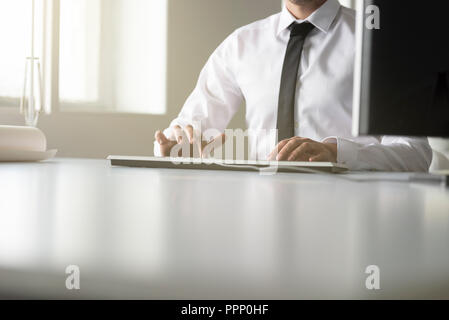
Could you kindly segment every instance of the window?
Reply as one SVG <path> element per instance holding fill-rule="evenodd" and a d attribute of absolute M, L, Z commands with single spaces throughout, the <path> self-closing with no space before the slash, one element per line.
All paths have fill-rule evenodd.
<path fill-rule="evenodd" d="M 24 85 L 26 58 L 30 55 L 31 47 L 31 20 L 32 16 L 31 11 L 31 0 L 0 0 L 0 37 L 2 44 L 0 51 L 0 106 L 18 106 Z M 35 34 L 39 35 L 35 40 L 35 44 L 40 44 L 35 48 L 36 52 L 41 51 L 42 36 L 42 28 L 38 21 L 42 21 L 42 7 L 37 5 L 36 12 L 37 29 Z"/>
<path fill-rule="evenodd" d="M 58 79 L 44 82 L 47 87 L 45 91 L 56 95 L 57 106 L 52 105 L 52 110 L 69 111 L 145 113 L 164 114 L 166 109 L 166 49 L 167 27 L 167 0 L 150 1 L 146 0 L 36 0 L 36 13 L 45 12 L 45 7 L 51 7 L 52 11 L 47 14 L 41 13 L 35 26 L 50 26 L 51 31 L 36 27 L 36 50 L 43 55 L 45 79 L 55 74 Z M 4 43 L 8 43 L 0 52 L 0 106 L 17 105 L 23 86 L 25 59 L 30 50 L 31 28 L 31 0 L 0 0 L 0 37 Z M 51 41 L 55 46 L 51 49 L 57 51 L 59 59 L 53 58 L 43 49 Z"/>
<path fill-rule="evenodd" d="M 61 0 L 60 9 L 60 55 L 59 90 L 62 108 L 66 107 L 99 108 L 105 110 L 140 112 L 164 113 L 166 89 L 165 81 L 166 57 L 166 1 L 130 0 Z"/>

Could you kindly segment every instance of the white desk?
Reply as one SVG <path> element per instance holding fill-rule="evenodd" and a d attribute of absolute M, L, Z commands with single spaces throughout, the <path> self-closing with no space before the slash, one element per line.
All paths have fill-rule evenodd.
<path fill-rule="evenodd" d="M 0 297 L 112 298 L 267 299 L 337 298 L 449 298 L 449 190 L 434 185 L 381 182 L 356 183 L 329 176 L 301 174 L 280 174 L 273 176 L 261 176 L 256 173 L 140 169 L 111 167 L 107 161 L 58 159 L 50 162 L 35 164 L 0 164 Z M 65 287 L 65 267 L 74 264 L 81 268 L 81 291 L 68 291 Z M 381 272 L 381 291 L 370 291 L 365 288 L 365 268 L 369 265 L 379 265 Z"/>

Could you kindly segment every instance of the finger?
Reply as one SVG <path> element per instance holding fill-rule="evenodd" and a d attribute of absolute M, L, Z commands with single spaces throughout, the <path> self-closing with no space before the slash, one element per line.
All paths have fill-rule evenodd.
<path fill-rule="evenodd" d="M 281 161 L 289 160 L 288 159 L 289 157 L 294 150 L 301 145 L 302 141 L 303 140 L 297 139 L 292 139 L 282 148 L 276 158 L 276 160 Z"/>
<path fill-rule="evenodd" d="M 194 139 L 194 130 L 192 126 L 191 125 L 187 125 L 184 129 L 185 134 L 186 134 L 190 144 L 192 144 Z"/>
<path fill-rule="evenodd" d="M 325 162 L 330 161 L 326 154 L 325 153 L 321 153 L 315 156 L 310 157 L 309 160 L 311 162 Z"/>
<path fill-rule="evenodd" d="M 220 134 L 220 135 L 216 137 L 211 141 L 204 146 L 202 153 L 202 157 L 209 157 L 213 151 L 214 150 L 222 146 L 226 140 L 226 135 L 224 134 Z"/>
<path fill-rule="evenodd" d="M 288 158 L 288 161 L 309 161 L 310 157 L 316 156 L 314 145 L 308 142 L 304 142 L 301 144 L 292 152 L 291 153 Z"/>
<path fill-rule="evenodd" d="M 184 132 L 180 126 L 178 125 L 177 125 L 173 127 L 173 131 L 175 136 L 175 141 L 176 139 L 177 143 L 181 143 L 184 136 Z"/>
<path fill-rule="evenodd" d="M 169 148 L 164 148 L 165 150 L 166 156 L 170 156 L 172 158 L 183 157 L 183 153 L 184 149 L 182 144 L 175 143 L 177 142 L 175 141 L 170 142 L 173 144 L 168 147 Z"/>
<path fill-rule="evenodd" d="M 276 160 L 276 158 L 280 151 L 291 139 L 288 139 L 281 141 L 268 156 L 268 160 Z"/>
<path fill-rule="evenodd" d="M 155 135 L 155 138 L 160 147 L 161 156 L 169 156 L 170 152 L 170 151 L 172 148 L 176 143 L 177 142 L 167 139 L 167 138 L 162 131 L 157 131 Z"/>
<path fill-rule="evenodd" d="M 162 131 L 161 132 L 160 130 L 155 133 L 155 140 L 161 145 L 168 144 L 169 142 L 169 141 Z"/>
<path fill-rule="evenodd" d="M 192 125 L 188 125 L 184 128 L 184 132 L 187 137 L 188 140 L 190 145 L 191 145 L 190 150 L 190 157 L 198 158 L 201 157 L 201 141 L 197 141 L 195 138 L 195 133 L 194 129 Z M 202 139 L 197 139 L 199 140 L 201 140 Z"/>
<path fill-rule="evenodd" d="M 226 136 L 223 132 L 223 134 L 221 134 L 214 138 L 214 140 L 212 142 L 222 145 L 226 140 Z"/>

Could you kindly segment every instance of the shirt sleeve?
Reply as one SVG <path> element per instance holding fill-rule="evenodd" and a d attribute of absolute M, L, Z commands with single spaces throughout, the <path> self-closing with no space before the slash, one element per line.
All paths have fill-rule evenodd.
<path fill-rule="evenodd" d="M 366 170 L 380 171 L 415 172 L 428 172 L 432 159 L 432 151 L 427 138 L 413 138 L 386 136 L 380 138 L 378 142 L 362 143 L 350 139 L 334 137 L 325 139 L 325 142 L 333 142 L 338 144 L 338 155 L 337 159 L 338 163 L 344 164 L 351 170 L 359 171 Z"/>
<path fill-rule="evenodd" d="M 176 125 L 183 127 L 190 124 L 197 130 L 204 132 L 209 129 L 220 132 L 224 131 L 232 118 L 244 102 L 244 97 L 236 80 L 234 72 L 235 54 L 237 44 L 235 34 L 232 34 L 218 47 L 210 57 L 201 72 L 196 86 L 191 94 L 186 101 L 178 117 L 172 121 L 169 127 L 163 132 L 169 139 L 172 135 L 172 128 Z M 155 156 L 160 156 L 160 151 L 159 144 L 155 141 L 154 152 Z"/>

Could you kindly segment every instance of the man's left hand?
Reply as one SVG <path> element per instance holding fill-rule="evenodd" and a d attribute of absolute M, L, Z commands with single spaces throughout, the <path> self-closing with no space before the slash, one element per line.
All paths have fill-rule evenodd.
<path fill-rule="evenodd" d="M 298 137 L 294 137 L 292 138 L 281 141 L 269 155 L 268 160 L 275 161 L 295 161 L 318 162 L 337 162 L 337 144 L 331 143 L 321 143 L 309 139 Z"/>

